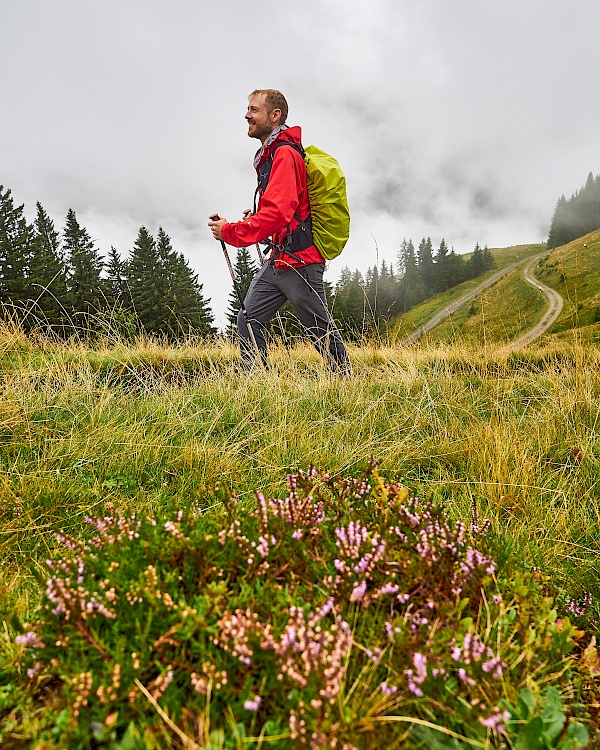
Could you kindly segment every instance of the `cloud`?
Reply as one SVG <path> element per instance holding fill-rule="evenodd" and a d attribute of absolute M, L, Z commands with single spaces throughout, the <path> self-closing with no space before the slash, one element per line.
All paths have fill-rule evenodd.
<path fill-rule="evenodd" d="M 23 0 L 0 7 L 0 63 L 4 72 L 0 180 L 32 214 L 39 199 L 60 226 L 70 206 L 106 253 L 112 244 L 126 255 L 142 223 L 154 232 L 161 224 L 198 272 L 222 322 L 230 287 L 228 272 L 206 227 L 207 216 L 215 210 L 233 220 L 250 204 L 255 185 L 251 162 L 257 143 L 247 138 L 243 119 L 247 94 L 258 85 L 280 88 L 290 100 L 290 122 L 302 124 L 305 140 L 337 155 L 347 175 L 353 232 L 344 255 L 330 266 L 329 279 L 334 280 L 344 264 L 365 270 L 379 259 L 393 260 L 403 237 L 444 239 L 459 252 L 470 251 L 476 242 L 497 246 L 544 240 L 554 205 L 561 193 L 571 194 L 583 184 L 589 171 L 598 172 L 600 102 L 595 92 L 600 53 L 596 38 L 600 8 L 594 0 L 580 0 L 576 7 L 559 0 L 508 0 L 499 6 L 474 0 L 451 3 L 440 0 L 308 0 L 302 3 L 195 2 L 191 0 L 108 0 L 83 3 L 73 0 Z"/>

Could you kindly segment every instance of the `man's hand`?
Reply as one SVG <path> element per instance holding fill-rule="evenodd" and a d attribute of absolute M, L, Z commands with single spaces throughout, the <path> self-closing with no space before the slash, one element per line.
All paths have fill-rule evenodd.
<path fill-rule="evenodd" d="M 224 218 L 217 218 L 216 220 L 212 220 L 213 217 L 209 217 L 212 218 L 208 225 L 211 229 L 213 235 L 216 240 L 223 241 L 222 232 L 222 227 L 229 222 Z"/>

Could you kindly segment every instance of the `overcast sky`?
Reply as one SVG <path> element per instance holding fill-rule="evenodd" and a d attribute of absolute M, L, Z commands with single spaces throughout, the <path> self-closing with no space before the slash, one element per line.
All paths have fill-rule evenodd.
<path fill-rule="evenodd" d="M 346 173 L 352 218 L 352 235 L 343 256 L 332 262 L 325 278 L 334 282 L 344 264 L 364 271 L 378 260 L 394 261 L 403 238 L 431 237 L 436 248 L 442 238 L 459 253 L 471 251 L 476 242 L 493 248 L 545 240 L 556 200 L 581 188 L 589 172 L 600 173 L 600 2 L 593 0 L 373 0 L 229 1 L 189 0 L 0 0 L 0 181 L 33 220 L 38 199 L 61 229 L 70 207 L 105 255 L 112 244 L 126 257 L 142 223 L 154 234 L 161 225 L 198 273 L 219 324 L 223 324 L 231 282 L 221 251 L 205 224 L 214 211 L 234 221 L 250 206 L 255 184 L 252 159 L 259 142 L 247 138 L 244 118 L 248 93 L 255 88 L 279 88 L 291 106 L 288 122 L 303 127 L 303 141 L 335 154 Z"/>

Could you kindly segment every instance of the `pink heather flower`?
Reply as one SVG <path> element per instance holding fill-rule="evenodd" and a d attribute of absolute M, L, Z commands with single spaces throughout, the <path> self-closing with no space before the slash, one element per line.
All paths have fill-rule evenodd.
<path fill-rule="evenodd" d="M 292 534 L 292 538 L 297 539 L 297 540 L 301 539 L 303 534 L 302 529 L 298 529 Z"/>
<path fill-rule="evenodd" d="M 170 532 L 172 534 L 177 537 L 181 537 L 182 533 L 172 521 L 167 521 L 164 525 L 165 530 Z"/>
<path fill-rule="evenodd" d="M 452 659 L 456 661 L 460 661 L 462 657 L 462 650 L 460 647 L 456 646 L 452 649 L 452 654 L 451 652 Z"/>
<path fill-rule="evenodd" d="M 476 684 L 474 680 L 468 676 L 464 668 L 460 668 L 458 671 L 459 678 L 464 682 L 472 686 Z"/>
<path fill-rule="evenodd" d="M 264 536 L 259 536 L 259 544 L 257 550 L 264 559 L 268 554 L 269 550 L 269 546 L 268 541 Z"/>
<path fill-rule="evenodd" d="M 417 652 L 415 652 L 413 656 L 413 662 L 417 671 L 417 677 L 415 677 L 415 681 L 421 683 L 426 679 L 427 675 L 427 658 L 423 655 Z"/>
<path fill-rule="evenodd" d="M 43 670 L 43 664 L 40 662 L 36 662 L 33 668 L 28 669 L 27 671 L 27 675 L 30 679 L 34 677 L 35 675 Z"/>
<path fill-rule="evenodd" d="M 390 696 L 397 692 L 398 687 L 394 686 L 388 686 L 388 685 L 387 681 L 385 681 L 381 683 L 380 687 L 383 693 L 386 695 Z"/>
<path fill-rule="evenodd" d="M 252 700 L 246 700 L 243 705 L 244 708 L 249 711 L 257 711 L 260 705 L 262 700 L 260 696 L 253 696 Z"/>
<path fill-rule="evenodd" d="M 494 604 L 499 605 L 502 601 L 502 596 L 500 595 L 495 595 L 494 594 L 493 599 Z"/>
<path fill-rule="evenodd" d="M 358 601 L 362 599 L 366 591 L 366 581 L 363 580 L 361 584 L 355 584 L 352 592 L 350 598 L 350 602 Z"/>
<path fill-rule="evenodd" d="M 375 664 L 378 664 L 381 658 L 381 649 L 379 648 L 375 648 L 374 650 L 368 649 L 366 650 L 366 654 L 370 660 L 371 659 Z"/>
<path fill-rule="evenodd" d="M 380 593 L 381 595 L 390 594 L 395 594 L 399 590 L 399 586 L 394 583 L 388 582 L 381 588 Z"/>
<path fill-rule="evenodd" d="M 408 688 L 414 695 L 418 697 L 422 697 L 424 693 L 422 689 L 418 685 L 413 675 L 413 670 L 406 670 L 405 673 L 408 679 Z"/>
<path fill-rule="evenodd" d="M 17 635 L 15 639 L 15 643 L 19 645 L 25 645 L 29 647 L 34 647 L 43 648 L 46 646 L 40 638 L 38 634 L 33 631 L 30 631 L 25 634 Z"/>
<path fill-rule="evenodd" d="M 322 607 L 318 614 L 318 618 L 321 619 L 327 616 L 332 610 L 334 606 L 335 602 L 334 597 L 330 597 L 326 603 Z"/>
<path fill-rule="evenodd" d="M 484 672 L 489 673 L 491 672 L 493 677 L 498 678 L 502 677 L 503 669 L 504 665 L 500 661 L 499 657 L 494 657 L 481 665 Z"/>
<path fill-rule="evenodd" d="M 506 710 L 500 712 L 500 709 L 496 707 L 491 714 L 486 717 L 479 717 L 480 724 L 489 729 L 494 729 L 499 733 L 505 733 L 505 727 L 503 722 L 507 722 L 510 718 L 510 713 Z"/>

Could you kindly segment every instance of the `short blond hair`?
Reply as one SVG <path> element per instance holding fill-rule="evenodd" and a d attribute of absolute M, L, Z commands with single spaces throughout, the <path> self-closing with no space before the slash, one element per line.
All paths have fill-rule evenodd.
<path fill-rule="evenodd" d="M 264 95 L 266 107 L 269 114 L 276 109 L 280 109 L 282 114 L 281 115 L 280 124 L 284 124 L 288 115 L 288 105 L 284 95 L 280 91 L 272 89 L 256 89 L 249 95 L 249 99 L 256 95 Z"/>

